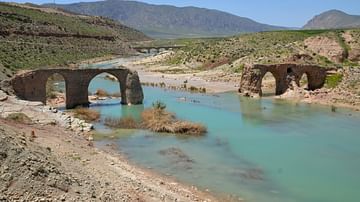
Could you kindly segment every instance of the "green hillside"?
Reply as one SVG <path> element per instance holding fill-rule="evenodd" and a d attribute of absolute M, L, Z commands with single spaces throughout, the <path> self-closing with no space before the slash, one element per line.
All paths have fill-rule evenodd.
<path fill-rule="evenodd" d="M 113 54 L 126 54 L 129 50 L 128 42 L 136 41 L 149 40 L 149 38 L 140 32 L 109 19 L 101 17 L 93 17 L 76 15 L 54 9 L 44 8 L 26 4 L 16 4 L 0 3 L 0 69 L 0 80 L 10 76 L 20 69 L 27 69 L 49 67 L 68 64 L 95 57 Z"/>

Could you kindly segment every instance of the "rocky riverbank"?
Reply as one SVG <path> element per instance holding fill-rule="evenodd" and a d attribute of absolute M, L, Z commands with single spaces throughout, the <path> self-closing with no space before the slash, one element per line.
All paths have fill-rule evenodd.
<path fill-rule="evenodd" d="M 332 106 L 333 107 L 344 107 L 353 109 L 360 112 L 360 68 L 346 68 L 339 71 L 338 73 L 342 75 L 342 79 L 340 83 L 336 87 L 332 88 L 326 88 L 326 87 L 312 91 L 305 90 L 302 88 L 296 88 L 289 90 L 283 95 L 276 97 L 280 98 L 297 101 L 308 103 L 312 103 Z"/>
<path fill-rule="evenodd" d="M 196 187 L 183 185 L 171 179 L 166 178 L 134 166 L 127 162 L 125 158 L 113 151 L 111 145 L 103 150 L 94 148 L 92 143 L 82 135 L 91 129 L 91 125 L 37 102 L 31 102 L 19 100 L 0 91 L 0 187 L 0 200 L 9 201 L 217 201 L 217 199 L 205 193 L 198 191 Z M 20 122 L 16 119 L 5 119 L 15 113 L 24 115 L 29 118 L 29 122 Z"/>
<path fill-rule="evenodd" d="M 7 96 L 4 92 L 0 90 L 0 118 L 6 118 L 10 115 L 16 113 L 20 113 L 30 118 L 31 123 L 35 124 L 46 125 L 59 125 L 65 129 L 69 129 L 77 133 L 85 133 L 89 132 L 93 129 L 93 125 L 82 120 L 73 117 L 66 113 L 60 111 L 55 108 L 49 106 L 45 106 L 42 102 L 33 102 L 22 100 L 20 100 L 14 96 Z"/>

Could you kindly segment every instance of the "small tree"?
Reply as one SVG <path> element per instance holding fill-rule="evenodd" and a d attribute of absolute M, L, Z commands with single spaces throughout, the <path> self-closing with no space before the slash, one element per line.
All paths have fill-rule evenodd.
<path fill-rule="evenodd" d="M 161 111 L 165 109 L 166 109 L 166 104 L 158 100 L 158 101 L 152 103 L 153 108 L 157 110 L 161 110 Z"/>

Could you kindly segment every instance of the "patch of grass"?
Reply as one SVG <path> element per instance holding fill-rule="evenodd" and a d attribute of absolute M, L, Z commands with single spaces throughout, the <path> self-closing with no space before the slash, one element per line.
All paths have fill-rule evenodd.
<path fill-rule="evenodd" d="M 100 117 L 100 113 L 98 111 L 87 108 L 77 108 L 73 110 L 73 112 L 75 117 L 83 120 L 92 122 L 93 121 L 97 121 Z"/>
<path fill-rule="evenodd" d="M 132 129 L 135 129 L 139 127 L 137 122 L 136 122 L 134 118 L 130 117 L 126 117 L 118 118 L 107 117 L 106 119 L 105 117 L 104 124 L 107 126 L 114 128 Z"/>
<path fill-rule="evenodd" d="M 165 133 L 171 133 L 178 134 L 193 135 L 198 136 L 203 135 L 207 132 L 207 128 L 203 125 L 198 123 L 194 123 L 187 121 L 178 120 L 174 114 L 166 111 L 166 106 L 162 101 L 158 101 L 153 103 L 153 107 L 148 109 L 144 110 L 141 115 L 141 121 L 137 122 L 134 118 L 130 117 L 116 118 L 109 118 L 111 117 L 105 119 L 105 125 L 113 128 L 132 129 L 146 129 L 150 130 L 154 132 Z"/>
<path fill-rule="evenodd" d="M 233 68 L 233 72 L 236 73 L 241 73 L 245 67 L 245 66 L 246 65 L 242 64 L 240 65 L 235 68 Z"/>
<path fill-rule="evenodd" d="M 178 120 L 174 114 L 167 111 L 163 108 L 158 108 L 154 107 L 154 108 L 144 110 L 141 115 L 142 119 L 142 127 L 148 129 L 154 132 L 167 133 L 183 134 L 192 135 L 196 135 L 196 136 L 205 134 L 208 131 L 204 125 L 197 123 L 190 123 L 192 122 Z"/>
<path fill-rule="evenodd" d="M 340 84 L 338 83 L 341 83 L 343 76 L 342 74 L 337 74 L 339 73 L 335 74 L 329 75 L 326 77 L 325 83 L 325 86 L 328 88 L 334 88 Z"/>
<path fill-rule="evenodd" d="M 6 118 L 8 120 L 10 120 L 20 123 L 28 124 L 32 122 L 32 121 L 26 114 L 22 113 L 13 113 L 9 114 Z"/>

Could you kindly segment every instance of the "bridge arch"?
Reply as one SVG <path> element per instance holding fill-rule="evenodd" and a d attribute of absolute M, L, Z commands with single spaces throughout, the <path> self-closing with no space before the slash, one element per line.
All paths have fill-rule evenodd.
<path fill-rule="evenodd" d="M 274 73 L 270 71 L 268 71 L 264 73 L 261 80 L 260 81 L 261 91 L 259 94 L 262 96 L 272 95 L 276 95 L 277 90 L 276 87 L 277 85 L 275 84 L 279 81 L 278 80 Z"/>
<path fill-rule="evenodd" d="M 261 86 L 263 78 L 267 72 L 271 72 L 274 76 L 276 80 L 276 95 L 280 95 L 286 92 L 291 86 L 293 81 L 295 81 L 296 85 L 300 86 L 300 80 L 305 73 L 308 81 L 308 90 L 315 90 L 320 88 L 324 85 L 326 77 L 327 72 L 326 68 L 314 65 L 308 65 L 288 63 L 283 64 L 263 65 L 249 65 L 244 68 L 240 84 L 239 92 L 243 94 L 248 96 L 252 96 L 257 95 L 262 96 L 262 91 Z"/>
<path fill-rule="evenodd" d="M 117 97 L 121 99 L 122 100 L 123 93 L 121 93 L 123 87 L 123 91 L 125 91 L 124 87 L 125 83 L 121 84 L 121 78 L 119 78 L 115 75 L 107 72 L 103 72 L 96 75 L 89 80 L 88 87 L 88 92 L 92 94 L 89 95 L 96 95 L 99 97 Z M 97 80 L 97 79 L 101 79 L 101 85 L 98 85 Z M 112 85 L 115 84 L 116 82 L 116 85 Z"/>
<path fill-rule="evenodd" d="M 142 104 L 143 98 L 143 93 L 140 81 L 137 72 L 122 68 L 116 69 L 46 69 L 30 71 L 16 76 L 10 81 L 16 95 L 22 99 L 32 101 L 40 101 L 46 104 L 46 84 L 47 80 L 52 74 L 57 73 L 61 74 L 63 76 L 66 83 L 66 108 L 73 108 L 79 105 L 85 106 L 89 106 L 88 93 L 88 86 L 92 79 L 98 75 L 105 72 L 115 76 L 118 80 L 120 84 L 121 94 L 122 97 L 121 104 Z"/>

